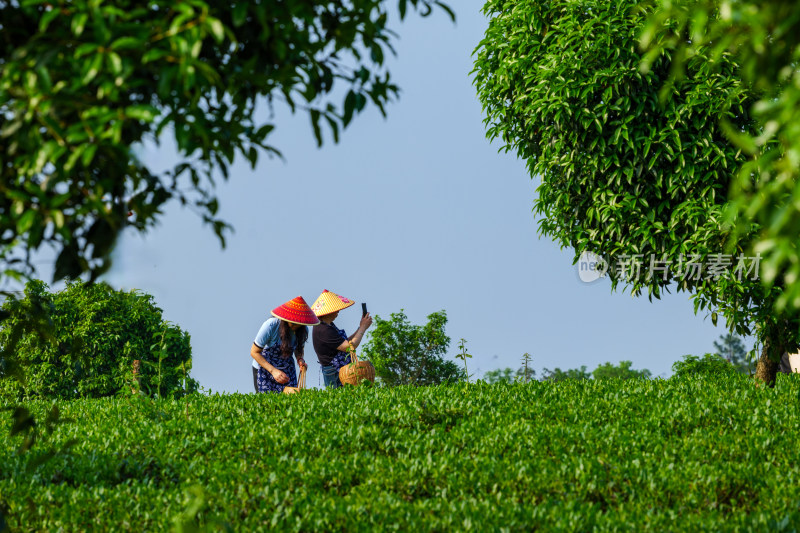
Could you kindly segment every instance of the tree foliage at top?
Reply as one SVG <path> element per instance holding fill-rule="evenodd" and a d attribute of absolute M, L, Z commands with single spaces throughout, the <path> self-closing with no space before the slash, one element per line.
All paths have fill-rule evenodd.
<path fill-rule="evenodd" d="M 403 311 L 391 313 L 389 321 L 375 315 L 375 323 L 363 348 L 363 352 L 374 365 L 377 376 L 381 383 L 389 386 L 408 385 L 433 385 L 458 381 L 464 378 L 464 373 L 454 361 L 444 359 L 451 339 L 445 333 L 447 318 L 444 310 L 428 314 L 428 322 L 424 325 L 412 325 Z"/>
<path fill-rule="evenodd" d="M 398 91 L 383 63 L 396 35 L 387 26 L 388 11 L 384 0 L 301 0 L 269 1 L 163 0 L 100 2 L 85 0 L 28 0 L 20 2 L 0 2 L 0 143 L 0 259 L 8 275 L 30 274 L 30 252 L 44 246 L 56 250 L 55 278 L 74 277 L 90 271 L 92 279 L 108 268 L 111 250 L 119 233 L 127 226 L 141 232 L 155 224 L 165 203 L 173 198 L 197 211 L 223 241 L 227 225 L 217 218 L 218 202 L 213 192 L 215 176 L 226 178 L 233 162 L 244 157 L 254 168 L 261 154 L 280 153 L 266 141 L 275 127 L 265 108 L 279 102 L 308 114 L 320 145 L 324 126 L 338 142 L 339 131 L 370 104 L 382 112 Z M 180 163 L 159 175 L 135 155 L 136 146 L 169 138 L 175 141 Z M 427 16 L 437 5 L 453 16 L 447 6 L 435 0 L 398 0 L 400 19 L 411 9 Z"/>
<path fill-rule="evenodd" d="M 0 397 L 11 402 L 23 396 L 53 399 L 93 398 L 109 396 L 134 388 L 158 397 L 173 396 L 197 390 L 198 383 L 188 376 L 192 365 L 191 348 L 189 334 L 163 319 L 162 310 L 154 305 L 152 296 L 136 291 L 116 291 L 104 283 L 86 284 L 77 281 L 69 282 L 64 290 L 51 293 L 43 282 L 34 279 L 26 285 L 24 298 L 7 299 L 0 310 L 5 317 L 0 334 L 0 351 L 14 351 L 14 358 L 0 358 L 14 365 L 0 369 Z M 139 360 L 138 384 L 133 383 L 134 360 Z M 49 327 L 35 327 L 39 322 L 31 323 L 31 317 L 49 322 Z M 16 374 L 19 379 L 5 379 L 9 374 Z"/>
<path fill-rule="evenodd" d="M 650 70 L 643 70 L 639 42 L 649 11 L 634 1 L 569 0 L 537 1 L 489 0 L 484 8 L 490 25 L 476 52 L 474 79 L 484 110 L 488 138 L 502 140 L 504 147 L 526 161 L 530 174 L 541 178 L 533 208 L 540 217 L 539 232 L 554 239 L 560 246 L 574 248 L 576 260 L 585 251 L 597 253 L 608 262 L 612 288 L 621 284 L 636 295 L 646 292 L 656 298 L 671 287 L 693 292 L 695 311 L 708 309 L 715 324 L 720 313 L 738 334 L 755 334 L 763 341 L 764 381 L 772 381 L 781 353 L 797 349 L 800 323 L 797 312 L 774 313 L 774 305 L 784 291 L 781 285 L 764 286 L 759 279 L 759 260 L 745 254 L 755 228 L 736 229 L 729 220 L 727 196 L 731 177 L 750 161 L 747 154 L 728 140 L 723 122 L 736 130 L 755 135 L 759 126 L 749 112 L 758 97 L 741 78 L 739 65 L 729 56 L 701 47 L 683 64 L 686 75 L 670 84 L 671 54 L 665 49 L 649 58 Z M 668 85 L 670 98 L 661 98 L 664 87 Z"/>
<path fill-rule="evenodd" d="M 737 73 L 758 95 L 758 100 L 750 103 L 748 111 L 759 126 L 755 131 L 739 130 L 723 116 L 722 123 L 730 140 L 752 159 L 734 175 L 732 198 L 745 230 L 750 223 L 757 224 L 759 232 L 751 247 L 765 255 L 764 282 L 785 287 L 776 304 L 778 308 L 800 308 L 800 253 L 796 239 L 800 232 L 800 133 L 800 9 L 796 3 L 779 0 L 656 0 L 641 43 L 650 58 L 670 50 L 674 61 L 671 66 L 675 82 L 688 75 L 685 68 L 698 54 L 718 58 L 731 55 L 741 67 Z"/>

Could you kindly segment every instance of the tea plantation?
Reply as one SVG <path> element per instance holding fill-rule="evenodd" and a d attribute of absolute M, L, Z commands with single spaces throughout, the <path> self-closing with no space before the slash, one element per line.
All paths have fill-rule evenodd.
<path fill-rule="evenodd" d="M 775 389 L 757 388 L 748 378 L 735 375 L 664 380 L 536 382 L 510 385 L 463 384 L 445 387 L 307 391 L 298 395 L 190 395 L 186 401 L 155 401 L 135 397 L 58 403 L 61 415 L 74 420 L 61 424 L 26 453 L 17 453 L 22 437 L 8 438 L 11 421 L 5 414 L 0 431 L 0 508 L 10 531 L 160 531 L 179 530 L 282 531 L 457 530 L 500 531 L 560 530 L 569 531 L 792 531 L 800 527 L 800 381 L 782 375 Z M 78 442 L 40 464 L 41 457 L 72 439 Z M 51 404 L 27 404 L 43 419 Z"/>

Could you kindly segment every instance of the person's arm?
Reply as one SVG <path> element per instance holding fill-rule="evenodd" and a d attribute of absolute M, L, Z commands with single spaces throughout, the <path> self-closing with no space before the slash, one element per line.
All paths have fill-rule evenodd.
<path fill-rule="evenodd" d="M 354 334 L 340 344 L 337 350 L 347 352 L 352 344 L 354 349 L 359 345 L 366 331 L 371 325 L 373 321 L 370 315 L 368 314 L 361 318 L 359 327 Z"/>
<path fill-rule="evenodd" d="M 283 384 L 289 381 L 288 377 L 285 373 L 271 365 L 263 356 L 261 352 L 264 349 L 253 343 L 251 346 L 251 357 L 275 379 L 279 383 Z"/>

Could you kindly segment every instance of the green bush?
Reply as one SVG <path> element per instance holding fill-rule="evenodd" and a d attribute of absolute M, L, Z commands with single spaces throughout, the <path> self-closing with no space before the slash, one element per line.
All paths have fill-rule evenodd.
<path fill-rule="evenodd" d="M 30 397 L 70 399 L 84 397 L 94 398 L 113 395 L 123 390 L 132 390 L 134 360 L 140 360 L 138 379 L 140 390 L 153 395 L 166 396 L 197 390 L 197 382 L 187 376 L 191 366 L 190 334 L 162 319 L 162 310 L 154 305 L 152 296 L 136 291 L 117 291 L 104 283 L 88 284 L 78 281 L 69 282 L 63 291 L 51 293 L 44 282 L 35 280 L 26 284 L 24 298 L 6 300 L 1 311 L 6 317 L 0 330 L 0 346 L 4 352 L 15 351 L 15 380 L 10 371 L 0 378 L 0 398 L 11 400 Z M 31 316 L 38 316 L 39 322 L 32 321 Z"/>
<path fill-rule="evenodd" d="M 701 358 L 694 355 L 685 355 L 681 361 L 677 361 L 672 365 L 673 377 L 681 378 L 692 375 L 703 374 L 737 374 L 737 368 L 725 359 L 716 354 L 707 353 Z"/>
<path fill-rule="evenodd" d="M 354 387 L 289 395 L 189 395 L 180 400 L 151 400 L 141 397 L 56 402 L 63 417 L 77 420 L 57 425 L 43 445 L 58 450 L 74 438 L 79 442 L 36 467 L 44 452 L 38 445 L 26 454 L 16 453 L 21 437 L 6 438 L 9 419 L 0 419 L 0 508 L 12 531 L 171 531 L 176 523 L 219 531 L 227 524 L 232 531 L 453 531 L 708 532 L 793 531 L 800 527 L 800 448 L 796 445 L 800 416 L 797 404 L 800 380 L 779 379 L 775 388 L 759 387 L 737 375 L 714 374 L 667 380 L 575 380 L 488 385 L 483 383 L 425 387 Z M 29 402 L 37 420 L 44 419 L 52 402 Z"/>

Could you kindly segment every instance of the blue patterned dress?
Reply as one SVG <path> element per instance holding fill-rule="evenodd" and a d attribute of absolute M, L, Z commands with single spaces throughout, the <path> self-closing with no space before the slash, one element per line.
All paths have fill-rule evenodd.
<path fill-rule="evenodd" d="M 279 341 L 272 346 L 263 348 L 262 355 L 273 367 L 284 372 L 289 378 L 289 382 L 285 384 L 278 383 L 267 370 L 262 367 L 258 368 L 257 384 L 258 392 L 282 392 L 285 386 L 297 387 L 297 378 L 294 360 L 292 357 L 284 358 L 281 354 L 281 345 Z"/>
<path fill-rule="evenodd" d="M 351 362 L 351 357 L 348 352 L 338 351 L 332 360 L 331 365 L 336 369 L 337 373 L 342 367 Z M 340 329 L 336 327 L 337 330 L 342 337 L 343 341 L 348 339 L 346 333 L 344 329 Z"/>

